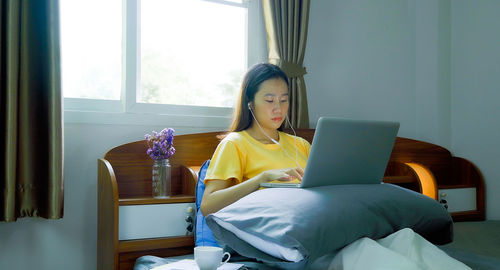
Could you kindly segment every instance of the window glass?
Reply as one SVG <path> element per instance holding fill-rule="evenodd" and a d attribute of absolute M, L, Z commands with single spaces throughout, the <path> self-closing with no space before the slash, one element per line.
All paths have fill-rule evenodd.
<path fill-rule="evenodd" d="M 82 1 L 60 0 L 61 61 L 62 77 L 62 88 L 64 97 L 119 100 L 121 91 L 121 56 L 122 50 L 121 46 L 122 26 L 122 0 L 88 0 Z"/>
<path fill-rule="evenodd" d="M 247 8 L 222 4 L 215 1 L 186 0 L 180 1 L 154 0 L 142 0 L 141 4 L 140 51 L 140 86 L 137 102 L 225 107 L 232 107 L 237 95 L 246 65 L 247 57 L 246 42 L 247 30 Z"/>

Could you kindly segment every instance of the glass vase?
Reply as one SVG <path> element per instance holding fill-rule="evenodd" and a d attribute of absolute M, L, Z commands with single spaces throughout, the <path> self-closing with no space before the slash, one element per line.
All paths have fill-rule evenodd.
<path fill-rule="evenodd" d="M 171 196 L 171 166 L 168 159 L 164 159 L 160 160 L 155 160 L 153 165 L 152 174 L 152 196 L 156 198 L 165 198 Z"/>

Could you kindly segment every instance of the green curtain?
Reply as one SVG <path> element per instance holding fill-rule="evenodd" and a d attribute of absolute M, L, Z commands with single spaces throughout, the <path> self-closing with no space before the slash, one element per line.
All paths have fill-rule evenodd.
<path fill-rule="evenodd" d="M 59 17 L 58 0 L 1 0 L 0 9 L 0 124 L 2 131 L 0 138 L 0 221 L 13 221 L 22 217 L 40 217 L 52 219 L 63 218 L 63 131 L 60 68 Z"/>
<path fill-rule="evenodd" d="M 304 77 L 306 70 L 303 66 L 304 57 L 306 46 L 308 26 L 310 2 L 309 0 L 263 0 L 262 4 L 267 36 L 269 62 L 277 65 L 281 67 L 290 79 L 290 120 L 293 126 L 299 128 L 309 128 L 309 121 L 306 88 Z"/>

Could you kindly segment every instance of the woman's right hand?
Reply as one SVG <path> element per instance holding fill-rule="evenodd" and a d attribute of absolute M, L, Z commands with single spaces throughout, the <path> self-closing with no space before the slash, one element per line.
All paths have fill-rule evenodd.
<path fill-rule="evenodd" d="M 294 167 L 296 168 L 292 168 L 278 169 L 265 171 L 261 174 L 263 174 L 262 180 L 263 178 L 263 182 L 268 182 L 277 180 L 282 181 L 291 181 L 295 179 L 297 179 L 301 182 L 304 172 L 300 167 Z"/>

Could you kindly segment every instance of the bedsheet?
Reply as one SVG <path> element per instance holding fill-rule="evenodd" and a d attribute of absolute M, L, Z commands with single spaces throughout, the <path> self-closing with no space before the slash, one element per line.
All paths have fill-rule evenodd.
<path fill-rule="evenodd" d="M 376 241 L 366 237 L 359 239 L 345 247 L 338 252 L 329 254 L 319 258 L 306 267 L 307 269 L 314 270 L 364 270 L 368 269 L 373 270 L 398 270 L 402 269 L 409 270 L 471 270 L 471 268 L 459 261 L 451 257 L 443 251 L 410 229 L 406 228 Z M 192 258 L 193 254 L 189 255 L 169 258 L 160 258 L 152 256 L 145 256 L 138 259 L 134 270 L 148 270 L 154 267 L 167 263 L 187 258 Z M 274 268 L 258 262 L 241 260 L 237 263 L 243 263 L 247 269 L 260 269 L 265 270 Z"/>
<path fill-rule="evenodd" d="M 369 238 L 364 237 L 350 244 L 344 248 L 334 256 L 327 269 L 336 270 L 363 270 L 367 269 L 376 270 L 397 270 L 401 269 L 410 270 L 468 270 L 472 269 L 459 261 L 451 257 L 434 245 L 410 229 L 406 228 L 394 233 L 384 238 L 375 241 Z"/>
<path fill-rule="evenodd" d="M 185 259 L 194 259 L 194 254 L 187 255 L 179 256 L 164 258 L 153 256 L 143 256 L 137 259 L 135 265 L 134 270 L 149 270 L 155 267 Z M 231 262 L 237 263 L 244 264 L 244 267 L 240 270 L 271 270 L 275 268 L 270 267 L 258 262 L 254 261 L 248 261 L 248 258 L 233 256 L 236 258 L 231 257 Z"/>
<path fill-rule="evenodd" d="M 500 270 L 500 221 L 488 220 L 490 221 L 470 222 L 458 222 L 454 224 L 454 240 L 452 243 L 439 247 L 444 251 L 455 259 L 459 260 L 470 267 L 475 270 Z"/>

